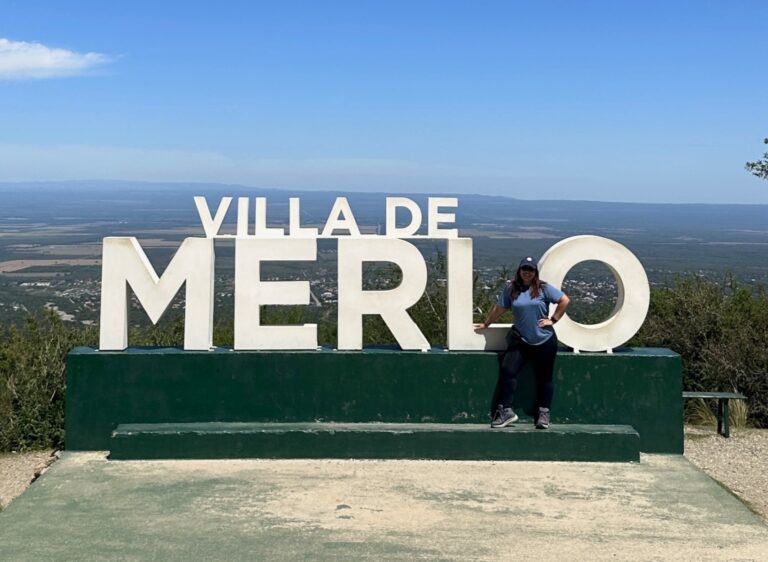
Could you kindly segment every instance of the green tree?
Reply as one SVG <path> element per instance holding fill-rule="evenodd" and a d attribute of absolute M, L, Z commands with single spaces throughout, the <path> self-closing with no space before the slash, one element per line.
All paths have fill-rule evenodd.
<path fill-rule="evenodd" d="M 768 180 L 768 152 L 765 152 L 761 159 L 752 162 L 748 162 L 745 164 L 745 168 L 754 175 L 760 178 Z M 764 138 L 764 144 L 768 145 L 768 138 Z"/>

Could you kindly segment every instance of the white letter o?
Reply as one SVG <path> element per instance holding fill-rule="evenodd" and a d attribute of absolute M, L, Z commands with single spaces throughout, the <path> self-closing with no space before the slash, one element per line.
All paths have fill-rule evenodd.
<path fill-rule="evenodd" d="M 615 277 L 618 294 L 616 305 L 610 317 L 601 323 L 590 325 L 581 324 L 572 320 L 566 315 L 556 323 L 556 332 L 559 340 L 576 351 L 609 351 L 622 345 L 634 336 L 643 324 L 649 307 L 650 295 L 648 279 L 642 264 L 626 247 L 610 239 L 589 235 L 582 235 L 565 239 L 555 244 L 543 255 L 539 263 L 541 279 L 561 288 L 567 273 L 577 264 L 589 260 L 600 261 L 610 269 Z"/>

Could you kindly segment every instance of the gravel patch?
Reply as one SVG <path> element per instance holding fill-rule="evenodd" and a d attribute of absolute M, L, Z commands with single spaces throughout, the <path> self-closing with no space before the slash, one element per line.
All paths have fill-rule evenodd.
<path fill-rule="evenodd" d="M 731 429 L 731 436 L 727 439 L 720 436 L 713 429 L 687 426 L 685 430 L 685 457 L 695 465 L 731 491 L 752 509 L 768 521 L 768 429 Z"/>
<path fill-rule="evenodd" d="M 16 453 L 0 454 L 0 510 L 5 508 L 12 500 L 23 492 L 56 458 L 51 450 L 22 453 Z"/>

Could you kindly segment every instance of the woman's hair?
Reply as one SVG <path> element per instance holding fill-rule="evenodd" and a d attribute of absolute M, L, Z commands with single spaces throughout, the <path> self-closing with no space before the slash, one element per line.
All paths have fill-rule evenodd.
<path fill-rule="evenodd" d="M 520 274 L 520 269 L 519 267 L 509 288 L 511 300 L 513 303 L 524 290 L 525 285 Z M 530 298 L 537 298 L 542 289 L 542 285 L 546 283 L 540 280 L 538 269 L 534 269 L 534 276 L 530 284 Z"/>

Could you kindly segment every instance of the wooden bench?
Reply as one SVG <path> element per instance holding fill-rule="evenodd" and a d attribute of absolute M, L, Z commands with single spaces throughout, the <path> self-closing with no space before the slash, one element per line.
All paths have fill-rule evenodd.
<path fill-rule="evenodd" d="M 745 396 L 739 393 L 719 392 L 707 392 L 683 391 L 683 398 L 718 399 L 717 418 L 717 432 L 727 438 L 730 436 L 729 404 L 729 400 L 746 400 Z"/>

